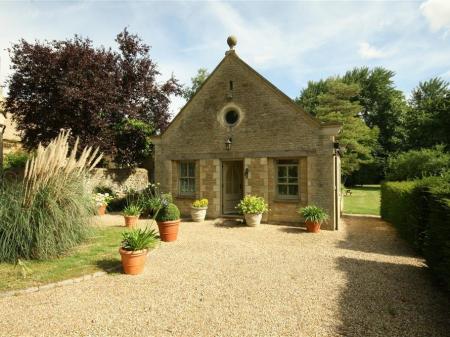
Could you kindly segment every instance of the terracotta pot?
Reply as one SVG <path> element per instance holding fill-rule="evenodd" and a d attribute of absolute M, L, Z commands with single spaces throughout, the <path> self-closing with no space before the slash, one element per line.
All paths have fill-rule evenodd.
<path fill-rule="evenodd" d="M 120 247 L 119 251 L 121 255 L 122 264 L 124 273 L 132 275 L 136 275 L 142 273 L 144 269 L 147 256 L 148 253 L 148 249 L 136 251 L 127 251 Z"/>
<path fill-rule="evenodd" d="M 203 222 L 205 219 L 207 211 L 207 207 L 201 207 L 197 208 L 195 207 L 191 207 L 191 217 L 194 222 Z"/>
<path fill-rule="evenodd" d="M 124 216 L 125 222 L 125 226 L 129 228 L 131 228 L 135 227 L 138 221 L 139 217 L 140 216 Z"/>
<path fill-rule="evenodd" d="M 104 215 L 105 215 L 106 211 L 106 209 L 107 205 L 103 205 L 99 206 L 97 210 L 97 214 L 101 216 Z"/>
<path fill-rule="evenodd" d="M 306 221 L 307 232 L 317 233 L 320 232 L 320 228 L 321 224 L 316 222 Z"/>
<path fill-rule="evenodd" d="M 180 219 L 172 221 L 157 222 L 159 230 L 161 240 L 167 242 L 175 241 L 177 238 L 178 231 L 180 220 Z"/>
<path fill-rule="evenodd" d="M 260 224 L 262 218 L 262 214 L 246 214 L 244 215 L 246 223 L 248 226 L 252 226 L 252 227 L 256 226 Z"/>

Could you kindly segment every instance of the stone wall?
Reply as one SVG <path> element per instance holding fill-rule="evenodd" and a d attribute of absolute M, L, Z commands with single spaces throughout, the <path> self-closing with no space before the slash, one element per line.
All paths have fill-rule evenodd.
<path fill-rule="evenodd" d="M 145 188 L 149 183 L 147 170 L 142 168 L 132 169 L 113 169 L 97 168 L 92 171 L 89 186 L 93 189 L 98 186 L 111 188 L 114 192 L 122 195 L 131 190 L 139 191 Z"/>

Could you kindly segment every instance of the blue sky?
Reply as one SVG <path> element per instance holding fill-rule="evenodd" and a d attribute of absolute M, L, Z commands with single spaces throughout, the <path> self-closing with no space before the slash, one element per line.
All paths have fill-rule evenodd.
<path fill-rule="evenodd" d="M 343 1 L 276 2 L 264 1 L 232 2 L 156 2 L 152 1 L 114 2 L 97 1 L 43 2 L 38 1 L 0 2 L 0 80 L 2 84 L 9 73 L 9 57 L 5 49 L 20 38 L 32 39 L 61 39 L 71 37 L 76 33 L 91 38 L 96 45 L 114 46 L 115 35 L 125 27 L 141 36 L 147 44 L 152 45 L 151 56 L 159 65 L 162 75 L 161 80 L 168 78 L 172 73 L 184 83 L 188 83 L 199 67 L 206 67 L 211 71 L 222 58 L 227 48 L 226 37 L 232 33 L 238 38 L 237 54 L 290 97 L 295 97 L 309 81 L 340 74 L 356 66 L 383 66 L 396 72 L 395 83 L 406 95 L 420 82 L 438 75 L 450 81 L 450 0 L 429 0 L 424 1 Z M 184 102 L 180 97 L 173 101 L 172 110 L 174 114 Z"/>

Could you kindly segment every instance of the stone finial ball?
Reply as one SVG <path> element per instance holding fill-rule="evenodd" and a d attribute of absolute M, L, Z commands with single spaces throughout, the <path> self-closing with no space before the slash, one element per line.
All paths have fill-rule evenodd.
<path fill-rule="evenodd" d="M 232 35 L 227 38 L 227 43 L 230 48 L 231 49 L 232 49 L 236 46 L 237 42 L 237 38 L 234 36 Z"/>

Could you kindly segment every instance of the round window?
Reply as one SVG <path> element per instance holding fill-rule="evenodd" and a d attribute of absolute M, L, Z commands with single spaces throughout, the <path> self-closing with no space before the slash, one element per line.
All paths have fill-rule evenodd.
<path fill-rule="evenodd" d="M 228 125 L 233 125 L 237 123 L 239 119 L 239 115 L 237 111 L 233 110 L 229 110 L 231 111 L 226 112 L 225 116 L 225 120 Z"/>

